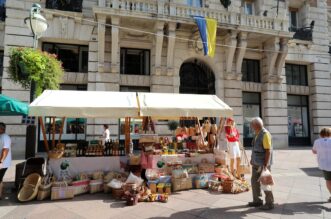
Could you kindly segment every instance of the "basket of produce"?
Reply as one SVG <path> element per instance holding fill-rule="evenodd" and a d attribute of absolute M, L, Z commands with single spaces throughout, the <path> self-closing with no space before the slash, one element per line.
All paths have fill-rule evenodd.
<path fill-rule="evenodd" d="M 223 193 L 233 193 L 233 184 L 234 180 L 230 179 L 226 179 L 228 180 L 224 180 L 222 183 Z"/>

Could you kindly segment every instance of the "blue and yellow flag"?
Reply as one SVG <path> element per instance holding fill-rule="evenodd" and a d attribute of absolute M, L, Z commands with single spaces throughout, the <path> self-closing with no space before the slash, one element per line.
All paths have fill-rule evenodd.
<path fill-rule="evenodd" d="M 194 18 L 196 22 L 200 33 L 201 39 L 203 43 L 204 55 L 207 55 L 211 57 L 214 57 L 216 45 L 216 39 L 217 25 L 217 21 L 214 19 L 207 18 L 198 16 L 194 16 Z"/>

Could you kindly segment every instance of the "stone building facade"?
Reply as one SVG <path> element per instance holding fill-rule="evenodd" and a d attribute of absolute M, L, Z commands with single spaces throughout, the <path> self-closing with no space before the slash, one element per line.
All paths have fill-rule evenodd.
<path fill-rule="evenodd" d="M 252 136 L 249 127 L 249 119 L 254 116 L 260 116 L 265 120 L 265 125 L 273 135 L 275 147 L 279 148 L 298 145 L 309 145 L 316 138 L 321 127 L 331 126 L 331 85 L 329 45 L 331 37 L 329 29 L 331 19 L 328 10 L 331 2 L 324 0 L 232 0 L 227 9 L 219 0 L 84 0 L 82 4 L 62 6 L 55 0 L 39 0 L 43 8 L 43 13 L 49 24 L 48 31 L 38 40 L 38 48 L 57 53 L 62 60 L 66 69 L 62 89 L 72 89 L 98 91 L 135 91 L 210 94 L 216 94 L 234 109 L 234 117 L 247 146 Z M 29 102 L 29 91 L 13 83 L 8 77 L 7 71 L 10 48 L 20 46 L 33 47 L 32 36 L 23 21 L 28 15 L 33 0 L 6 0 L 6 20 L 0 23 L 0 42 L 4 51 L 2 85 L 2 93 Z M 214 17 L 218 22 L 216 54 L 214 58 L 204 57 L 197 27 L 192 16 Z M 113 137 L 121 131 L 116 120 L 88 119 L 82 131 L 75 135 L 67 123 L 67 139 L 82 138 L 92 139 L 98 137 L 102 130 L 101 124 L 110 123 Z M 14 150 L 17 154 L 24 152 L 25 138 L 25 126 L 21 124 L 21 117 L 0 118 L 8 124 L 8 132 L 13 136 Z M 157 128 L 164 131 L 166 122 L 160 121 Z"/>

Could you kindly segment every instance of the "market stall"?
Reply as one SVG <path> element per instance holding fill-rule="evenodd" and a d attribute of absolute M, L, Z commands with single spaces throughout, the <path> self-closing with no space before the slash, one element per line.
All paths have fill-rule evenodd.
<path fill-rule="evenodd" d="M 55 124 L 55 117 L 69 118 L 125 118 L 125 142 L 123 146 L 118 140 L 112 140 L 101 146 L 99 141 L 95 140 L 82 145 L 65 145 L 61 144 L 61 132 L 57 144 L 53 133 L 51 149 L 45 139 L 45 147 L 50 159 L 49 164 L 57 180 L 65 181 L 69 179 L 79 181 L 86 181 L 87 175 L 94 180 L 100 180 L 93 175 L 102 172 L 98 176 L 107 181 L 115 195 L 122 194 L 123 186 L 140 180 L 130 175 L 123 185 L 123 175 L 120 174 L 121 181 L 116 178 L 120 172 L 126 171 L 139 172 L 144 168 L 148 181 L 149 189 L 143 191 L 155 193 L 155 186 L 160 194 L 170 190 L 177 191 L 194 188 L 206 188 L 211 176 L 216 182 L 219 177 L 215 174 L 215 159 L 213 151 L 217 133 L 217 125 L 201 118 L 222 117 L 232 117 L 232 109 L 216 96 L 212 95 L 173 94 L 155 93 L 111 92 L 83 91 L 51 91 L 47 90 L 30 105 L 29 116 L 39 116 L 39 121 L 43 131 L 44 139 L 46 138 L 42 116 L 53 117 L 53 128 Z M 175 134 L 168 136 L 156 134 L 154 121 L 158 119 L 189 120 L 194 121 L 194 127 L 177 127 Z M 142 118 L 142 130 L 137 131 L 141 153 L 132 154 L 132 144 L 130 132 L 130 124 L 131 118 Z M 98 185 L 103 185 L 105 181 L 98 181 Z M 148 199 L 156 198 L 148 195 Z M 102 177 L 106 173 L 109 177 Z M 162 182 L 161 178 L 166 180 Z"/>

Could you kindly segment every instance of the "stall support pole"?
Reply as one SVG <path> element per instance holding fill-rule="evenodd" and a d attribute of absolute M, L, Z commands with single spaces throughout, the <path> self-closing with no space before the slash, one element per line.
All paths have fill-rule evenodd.
<path fill-rule="evenodd" d="M 52 120 L 52 149 L 56 148 L 55 147 L 55 131 L 56 133 L 55 126 L 55 120 L 56 122 L 55 117 L 53 117 Z"/>
<path fill-rule="evenodd" d="M 44 124 L 42 117 L 39 117 L 39 121 L 42 131 L 44 142 L 45 151 L 48 152 L 49 152 L 49 146 L 48 144 L 46 132 Z"/>
<path fill-rule="evenodd" d="M 129 154 L 130 150 L 131 135 L 130 134 L 130 119 L 131 121 L 130 117 L 126 117 L 125 120 L 125 148 L 126 154 Z"/>
<path fill-rule="evenodd" d="M 59 136 L 58 143 L 61 143 L 61 140 L 63 132 L 64 124 L 65 120 L 65 116 L 64 118 L 63 116 L 60 130 Z"/>

